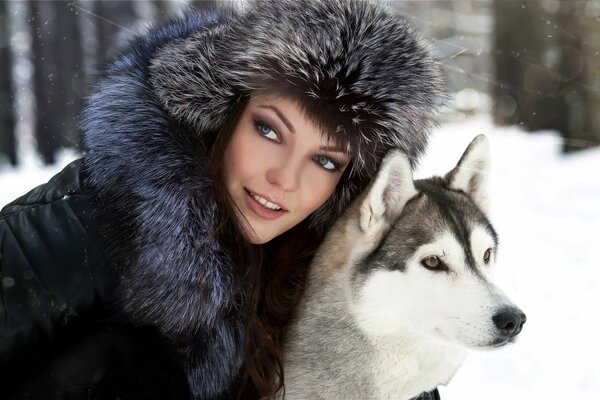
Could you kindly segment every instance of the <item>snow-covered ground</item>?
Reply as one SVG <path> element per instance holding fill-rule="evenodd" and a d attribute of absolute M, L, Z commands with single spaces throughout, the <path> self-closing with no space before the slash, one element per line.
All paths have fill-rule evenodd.
<path fill-rule="evenodd" d="M 492 148 L 492 219 L 500 236 L 500 248 L 496 275 L 500 285 L 527 314 L 528 320 L 517 343 L 492 351 L 472 352 L 464 365 L 447 387 L 439 389 L 444 400 L 566 399 L 593 400 L 600 399 L 600 314 L 597 309 L 600 304 L 600 263 L 595 256 L 600 243 L 596 232 L 600 225 L 600 180 L 596 174 L 600 171 L 600 150 L 590 150 L 567 156 L 560 154 L 561 138 L 554 133 L 525 134 L 517 128 L 496 128 L 488 116 L 479 116 L 460 122 L 446 123 L 434 133 L 429 153 L 423 159 L 417 173 L 419 177 L 445 173 L 454 166 L 466 146 L 475 135 L 484 133 L 489 136 Z M 4 204 L 36 185 L 45 182 L 75 156 L 66 153 L 55 168 L 42 169 L 30 155 L 25 166 L 17 169 L 0 168 L 0 204 Z"/>

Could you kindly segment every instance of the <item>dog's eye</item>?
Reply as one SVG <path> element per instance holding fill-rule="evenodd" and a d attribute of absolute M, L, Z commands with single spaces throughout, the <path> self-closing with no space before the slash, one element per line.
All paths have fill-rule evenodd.
<path fill-rule="evenodd" d="M 488 264 L 490 260 L 491 256 L 491 248 L 489 248 L 485 251 L 484 256 L 484 260 L 485 264 Z"/>
<path fill-rule="evenodd" d="M 440 259 L 436 256 L 428 256 L 421 261 L 421 264 L 425 267 L 429 269 L 438 269 L 442 264 Z"/>

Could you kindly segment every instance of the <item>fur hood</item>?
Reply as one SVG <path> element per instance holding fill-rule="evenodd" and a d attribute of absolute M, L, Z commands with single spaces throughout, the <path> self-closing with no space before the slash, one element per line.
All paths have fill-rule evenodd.
<path fill-rule="evenodd" d="M 274 90 L 291 97 L 330 134 L 339 135 L 348 143 L 355 162 L 350 172 L 357 178 L 340 186 L 332 198 L 320 209 L 311 223 L 324 231 L 368 182 L 388 148 L 401 147 L 414 161 L 423 149 L 442 95 L 437 65 L 419 38 L 403 21 L 371 2 L 275 0 L 254 2 L 240 11 L 225 10 L 208 14 L 189 13 L 137 38 L 129 48 L 107 66 L 82 115 L 81 124 L 86 152 L 84 161 L 90 182 L 100 201 L 101 236 L 108 258 L 118 268 L 119 296 L 124 312 L 137 323 L 155 326 L 180 349 L 193 394 L 199 399 L 217 396 L 235 380 L 242 361 L 243 328 L 237 305 L 239 298 L 233 279 L 233 263 L 226 249 L 211 234 L 220 221 L 216 220 L 218 203 L 214 182 L 207 169 L 207 155 L 202 153 L 199 143 L 214 138 L 226 115 L 242 97 L 257 91 Z"/>
<path fill-rule="evenodd" d="M 243 95 L 263 91 L 276 92 L 295 100 L 326 134 L 339 138 L 348 145 L 354 163 L 347 173 L 358 177 L 339 186 L 334 196 L 312 216 L 311 226 L 323 231 L 334 217 L 339 216 L 354 196 L 363 190 L 389 148 L 400 148 L 409 156 L 413 165 L 424 149 L 442 99 L 443 86 L 438 64 L 432 57 L 424 40 L 403 20 L 378 3 L 366 0 L 353 1 L 335 0 L 331 1 L 257 0 L 243 13 L 234 16 L 225 24 L 217 24 L 180 39 L 173 45 L 162 47 L 151 64 L 151 81 L 161 103 L 172 116 L 197 133 L 213 132 L 220 127 L 229 111 Z"/>

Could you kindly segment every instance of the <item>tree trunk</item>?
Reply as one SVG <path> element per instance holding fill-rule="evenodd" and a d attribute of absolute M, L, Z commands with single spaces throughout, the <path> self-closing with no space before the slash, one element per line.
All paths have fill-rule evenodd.
<path fill-rule="evenodd" d="M 38 150 L 44 162 L 49 165 L 55 162 L 56 152 L 62 147 L 78 147 L 80 142 L 76 127 L 75 120 L 81 109 L 81 87 L 83 83 L 82 70 L 82 56 L 77 15 L 67 1 L 29 1 L 30 19 L 33 36 L 32 50 L 34 69 L 33 82 L 35 98 L 35 134 Z"/>
<path fill-rule="evenodd" d="M 494 61 L 496 68 L 496 79 L 498 83 L 494 93 L 494 121 L 500 125 L 520 124 L 531 131 L 545 129 L 558 130 L 564 139 L 563 151 L 571 151 L 596 145 L 600 144 L 600 97 L 597 93 L 600 82 L 596 72 L 600 69 L 599 46 L 596 38 L 600 36 L 600 30 L 597 26 L 592 2 L 565 0 L 560 0 L 555 11 L 549 12 L 544 10 L 539 0 L 521 1 L 511 1 L 495 0 L 493 4 L 496 20 Z"/>
<path fill-rule="evenodd" d="M 500 125 L 522 124 L 531 131 L 553 127 L 556 113 L 556 101 L 555 96 L 558 83 L 556 72 L 543 63 L 544 54 L 548 47 L 548 36 L 544 20 L 541 17 L 544 13 L 539 0 L 519 1 L 494 0 L 493 5 L 496 24 L 493 34 L 494 46 L 493 53 L 496 77 L 496 84 L 493 91 L 494 103 L 493 114 L 495 122 Z"/>
<path fill-rule="evenodd" d="M 138 18 L 133 1 L 109 1 L 95 0 L 93 8 L 96 18 L 94 19 L 97 29 L 97 60 L 100 64 L 104 64 L 107 60 L 114 56 L 117 52 L 133 34 L 131 30 L 132 25 Z"/>
<path fill-rule="evenodd" d="M 9 29 L 9 19 L 8 4 L 2 1 L 0 4 L 0 163 L 4 155 L 12 165 L 17 165 L 15 130 L 14 90 L 12 86 L 11 70 L 12 68 L 12 57 L 10 49 L 10 45 L 11 35 Z"/>
<path fill-rule="evenodd" d="M 556 128 L 562 132 L 564 139 L 563 151 L 570 152 L 593 146 L 597 146 L 600 142 L 600 117 L 598 112 L 600 104 L 597 88 L 600 82 L 595 73 L 600 65 L 597 54 L 600 49 L 596 40 L 585 40 L 589 38 L 596 38 L 600 31 L 596 26 L 597 22 L 587 14 L 587 2 L 561 0 L 558 11 L 557 20 L 561 29 L 559 33 L 560 75 L 561 79 L 559 95 L 564 108 L 561 110 L 564 117 Z"/>

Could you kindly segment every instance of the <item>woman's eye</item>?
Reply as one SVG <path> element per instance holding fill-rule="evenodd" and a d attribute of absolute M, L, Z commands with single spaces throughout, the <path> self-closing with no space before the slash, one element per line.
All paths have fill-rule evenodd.
<path fill-rule="evenodd" d="M 315 159 L 318 165 L 327 170 L 337 170 L 338 168 L 336 164 L 333 161 L 327 157 L 321 156 L 319 156 L 315 158 Z"/>
<path fill-rule="evenodd" d="M 327 157 L 321 156 L 315 157 L 315 159 L 316 163 L 322 168 L 324 168 L 329 171 L 333 171 L 338 169 L 338 167 L 336 163 L 331 160 L 332 159 Z"/>
<path fill-rule="evenodd" d="M 260 135 L 274 141 L 279 141 L 279 138 L 277 134 L 273 129 L 268 126 L 264 124 L 259 122 L 255 122 L 255 125 L 257 130 Z"/>

